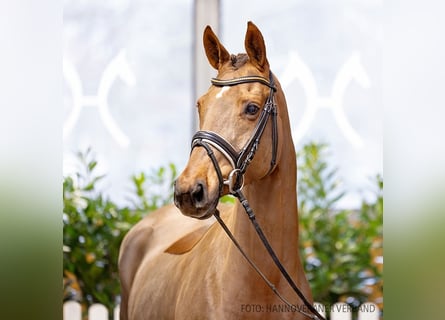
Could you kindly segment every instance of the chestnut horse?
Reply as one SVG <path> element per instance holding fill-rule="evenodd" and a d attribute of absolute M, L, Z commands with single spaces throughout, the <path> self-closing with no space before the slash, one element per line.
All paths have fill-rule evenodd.
<path fill-rule="evenodd" d="M 121 320 L 162 319 L 308 319 L 305 315 L 283 307 L 283 303 L 243 257 L 213 216 L 217 212 L 247 255 L 281 294 L 297 308 L 304 309 L 304 304 L 287 283 L 259 239 L 241 203 L 230 205 L 219 204 L 220 197 L 244 186 L 243 193 L 277 256 L 308 300 L 312 303 L 311 292 L 299 257 L 296 182 L 296 155 L 292 139 L 286 101 L 278 80 L 271 74 L 262 35 L 254 24 L 249 21 L 245 39 L 246 54 L 230 55 L 208 25 L 204 32 L 203 41 L 206 54 L 211 66 L 217 70 L 217 79 L 213 79 L 210 88 L 197 102 L 200 121 L 200 130 L 195 136 L 188 164 L 175 183 L 175 203 L 179 210 L 173 206 L 164 207 L 150 214 L 132 228 L 123 241 L 120 252 L 119 265 L 122 291 Z M 262 119 L 266 102 L 272 100 L 275 109 L 269 121 Z M 264 124 L 255 145 L 251 138 L 261 120 Z"/>

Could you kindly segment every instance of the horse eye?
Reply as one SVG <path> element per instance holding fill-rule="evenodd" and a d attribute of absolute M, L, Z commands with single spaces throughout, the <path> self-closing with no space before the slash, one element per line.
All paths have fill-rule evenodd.
<path fill-rule="evenodd" d="M 245 109 L 245 114 L 250 115 L 254 115 L 258 112 L 259 108 L 259 107 L 253 104 L 248 104 Z"/>

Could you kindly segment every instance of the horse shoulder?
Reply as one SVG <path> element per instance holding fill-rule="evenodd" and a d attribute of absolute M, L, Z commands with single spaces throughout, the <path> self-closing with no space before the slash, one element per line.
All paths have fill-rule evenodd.
<path fill-rule="evenodd" d="M 179 255 L 191 251 L 195 246 L 202 238 L 209 229 L 211 225 L 203 225 L 197 229 L 187 234 L 183 237 L 174 243 L 164 251 L 167 253 Z"/>
<path fill-rule="evenodd" d="M 139 222 L 128 232 L 123 241 L 121 246 L 119 260 L 119 271 L 121 283 L 121 319 L 126 320 L 128 315 L 129 302 L 130 298 L 135 296 L 134 292 L 139 292 L 141 286 L 146 286 L 150 282 L 153 287 L 158 287 L 151 282 L 155 279 L 147 278 L 149 274 L 153 274 L 152 266 L 162 261 L 163 269 L 167 268 L 165 261 L 180 263 L 182 254 L 192 250 L 208 232 L 211 226 L 215 224 L 215 218 L 211 218 L 204 220 L 199 220 L 182 215 L 178 209 L 172 205 L 169 205 L 151 213 Z M 228 205 L 219 205 L 221 216 L 228 217 Z M 132 301 L 133 309 L 138 307 L 134 305 L 135 301 Z"/>
<path fill-rule="evenodd" d="M 180 212 L 177 208 L 172 205 L 168 205 L 149 214 L 140 221 L 134 226 L 130 230 L 124 238 L 121 245 L 118 263 L 122 289 L 125 296 L 125 291 L 130 291 L 135 276 L 139 268 L 143 265 L 143 261 L 152 259 L 162 253 L 169 247 L 180 240 L 185 237 L 186 241 L 181 244 L 190 243 L 190 238 L 197 242 L 201 238 L 195 236 L 205 232 L 214 221 L 207 220 L 203 221 L 184 216 Z"/>
<path fill-rule="evenodd" d="M 216 222 L 214 218 L 205 220 L 201 220 L 200 225 L 195 229 L 186 234 L 175 242 L 169 247 L 164 251 L 167 253 L 174 254 L 178 255 L 186 253 L 192 250 L 206 234 L 212 225 Z M 229 209 L 234 207 L 230 204 L 219 204 L 218 207 L 221 217 L 227 219 L 230 213 Z"/>

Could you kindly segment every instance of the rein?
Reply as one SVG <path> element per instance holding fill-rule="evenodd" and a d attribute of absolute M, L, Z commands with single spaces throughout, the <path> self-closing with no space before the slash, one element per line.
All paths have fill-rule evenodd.
<path fill-rule="evenodd" d="M 277 122 L 277 108 L 274 99 L 274 94 L 277 90 L 274 83 L 272 72 L 269 72 L 269 79 L 258 76 L 246 76 L 227 80 L 223 80 L 212 78 L 211 83 L 216 86 L 231 86 L 240 84 L 257 82 L 267 86 L 271 89 L 256 126 L 255 127 L 252 135 L 240 152 L 237 152 L 233 146 L 226 140 L 218 134 L 211 131 L 199 131 L 192 137 L 192 150 L 197 146 L 205 148 L 215 168 L 219 181 L 219 194 L 222 195 L 224 185 L 228 186 L 229 192 L 239 200 L 267 251 L 285 279 L 300 298 L 308 309 L 312 314 L 303 311 L 298 308 L 295 310 L 309 318 L 314 319 L 325 320 L 310 303 L 292 279 L 287 271 L 278 258 L 257 221 L 254 213 L 242 191 L 244 181 L 243 177 L 258 148 L 261 138 L 269 119 L 272 118 L 272 154 L 269 171 L 267 172 L 266 176 L 270 174 L 274 169 L 276 165 L 278 139 Z M 224 222 L 221 218 L 217 208 L 213 214 L 223 229 L 243 256 L 271 289 L 278 297 L 282 301 L 289 307 L 294 307 L 278 291 L 274 285 L 261 271 L 252 260 L 248 257 Z M 225 180 L 223 176 L 217 160 L 210 146 L 214 147 L 217 150 L 227 159 L 233 168 Z"/>

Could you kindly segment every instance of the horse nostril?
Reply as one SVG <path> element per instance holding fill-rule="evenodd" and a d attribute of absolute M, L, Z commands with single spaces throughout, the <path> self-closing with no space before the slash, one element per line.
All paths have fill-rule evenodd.
<path fill-rule="evenodd" d="M 198 183 L 195 188 L 192 192 L 192 197 L 195 204 L 195 205 L 201 202 L 204 198 L 204 186 L 200 183 Z"/>
<path fill-rule="evenodd" d="M 181 209 L 199 209 L 203 208 L 206 204 L 205 205 L 206 193 L 206 188 L 204 184 L 199 182 L 194 185 L 194 187 L 183 189 L 178 185 L 180 184 L 175 184 L 174 198 L 174 202 L 177 207 Z"/>

